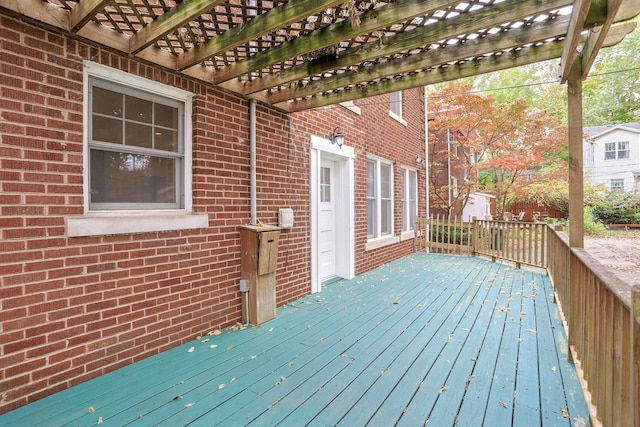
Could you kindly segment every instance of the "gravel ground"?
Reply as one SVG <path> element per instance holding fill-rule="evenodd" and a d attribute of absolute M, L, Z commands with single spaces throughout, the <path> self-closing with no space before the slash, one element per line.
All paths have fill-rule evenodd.
<path fill-rule="evenodd" d="M 604 237 L 597 237 L 585 236 L 584 245 L 585 249 L 604 266 L 609 269 L 620 278 L 631 285 L 640 285 L 640 230 L 632 231 L 611 231 L 610 234 Z"/>

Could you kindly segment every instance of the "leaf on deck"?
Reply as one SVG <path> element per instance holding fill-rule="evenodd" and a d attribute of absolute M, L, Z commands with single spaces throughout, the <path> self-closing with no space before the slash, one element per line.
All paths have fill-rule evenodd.
<path fill-rule="evenodd" d="M 526 329 L 526 331 L 532 333 L 536 334 L 537 332 L 536 330 L 532 329 Z"/>
<path fill-rule="evenodd" d="M 176 396 L 171 400 L 181 400 L 183 397 L 180 395 L 178 395 Z"/>
<path fill-rule="evenodd" d="M 221 384 L 220 384 L 218 388 L 219 390 L 225 388 L 226 386 L 227 385 L 223 383 Z"/>
<path fill-rule="evenodd" d="M 570 414 L 569 413 L 565 408 L 561 408 L 562 413 L 564 418 L 570 418 Z"/>
<path fill-rule="evenodd" d="M 187 352 L 190 353 L 194 352 L 195 348 L 195 347 L 192 346 L 192 348 L 191 346 Z"/>
<path fill-rule="evenodd" d="M 88 412 L 91 413 L 95 412 L 95 410 L 93 406 L 91 406 L 88 408 Z"/>
<path fill-rule="evenodd" d="M 233 345 L 229 345 L 227 348 L 227 351 L 231 350 L 232 348 L 233 350 Z"/>
<path fill-rule="evenodd" d="M 215 336 L 222 334 L 222 333 L 219 329 L 215 329 L 217 330 L 214 330 L 208 333 L 208 335 L 217 335 Z"/>
<path fill-rule="evenodd" d="M 499 404 L 505 408 L 508 408 L 508 404 L 507 403 L 503 401 L 499 401 Z"/>
<path fill-rule="evenodd" d="M 217 347 L 217 345 L 216 344 L 212 344 L 211 346 L 210 344 L 210 348 L 213 349 Z"/>
<path fill-rule="evenodd" d="M 186 409 L 187 408 L 188 408 L 194 405 L 195 403 L 196 402 L 192 402 L 184 405 Z"/>
<path fill-rule="evenodd" d="M 97 424 L 101 424 L 103 422 L 103 418 L 101 417 L 100 416 L 97 422 Z"/>
<path fill-rule="evenodd" d="M 444 386 L 440 388 L 439 393 L 440 394 L 441 394 L 446 391 L 447 391 L 447 387 L 445 386 Z"/>
<path fill-rule="evenodd" d="M 392 303 L 395 305 L 397 305 L 401 303 L 397 300 L 396 300 Z"/>

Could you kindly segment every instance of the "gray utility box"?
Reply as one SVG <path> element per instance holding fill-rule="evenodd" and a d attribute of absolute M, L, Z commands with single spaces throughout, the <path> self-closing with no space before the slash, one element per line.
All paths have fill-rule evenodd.
<path fill-rule="evenodd" d="M 241 247 L 241 278 L 247 281 L 248 297 L 243 299 L 243 320 L 247 323 L 257 326 L 276 317 L 276 297 L 275 293 L 276 283 L 276 274 L 280 228 L 266 225 L 258 226 L 244 225 L 240 227 Z"/>

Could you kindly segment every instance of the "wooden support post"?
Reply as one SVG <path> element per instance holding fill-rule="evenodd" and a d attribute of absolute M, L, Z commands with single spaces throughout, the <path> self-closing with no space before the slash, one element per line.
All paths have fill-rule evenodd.
<path fill-rule="evenodd" d="M 570 247 L 584 248 L 584 199 L 583 176 L 583 131 L 582 108 L 582 97 L 581 58 L 577 56 L 572 65 L 567 83 L 568 101 L 568 128 L 569 150 L 569 218 L 570 222 L 569 239 Z"/>
<path fill-rule="evenodd" d="M 630 312 L 631 323 L 630 332 L 630 338 L 631 348 L 629 357 L 631 358 L 630 389 L 630 425 L 635 426 L 640 426 L 640 397 L 640 285 L 634 285 L 632 289 Z"/>

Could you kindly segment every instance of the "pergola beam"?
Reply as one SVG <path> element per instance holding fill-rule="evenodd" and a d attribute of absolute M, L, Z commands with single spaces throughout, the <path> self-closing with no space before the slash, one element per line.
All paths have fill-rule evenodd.
<path fill-rule="evenodd" d="M 305 37 L 301 37 L 259 53 L 250 58 L 236 62 L 214 72 L 213 82 L 218 83 L 230 80 L 253 71 L 263 69 L 289 59 L 298 57 L 307 53 L 374 31 L 381 29 L 399 22 L 413 18 L 457 3 L 456 1 L 444 0 L 425 1 L 421 0 L 399 0 L 395 3 L 390 4 L 383 8 L 368 11 L 360 16 L 360 25 L 354 26 L 348 19 L 313 32 Z M 311 2 L 316 0 L 307 0 Z"/>
<path fill-rule="evenodd" d="M 240 25 L 208 40 L 206 43 L 195 47 L 181 55 L 178 61 L 178 69 L 183 70 L 221 52 L 227 51 L 246 43 L 268 33 L 284 27 L 303 18 L 332 7 L 344 0 L 292 0 L 281 7 L 272 9 L 268 12 L 257 16 L 244 25 Z"/>
<path fill-rule="evenodd" d="M 582 78 L 585 79 L 600 49 L 609 30 L 620 7 L 622 0 L 607 0 L 607 14 L 605 19 L 601 26 L 594 28 L 589 31 L 589 35 L 583 47 L 581 56 Z"/>
<path fill-rule="evenodd" d="M 560 57 L 562 50 L 562 42 L 550 42 L 537 47 L 530 47 L 501 55 L 487 57 L 481 60 L 476 60 L 420 72 L 398 78 L 381 81 L 374 84 L 364 85 L 332 93 L 319 95 L 294 102 L 286 102 L 275 104 L 276 107 L 289 112 L 293 112 L 317 108 L 368 97 L 385 94 L 397 91 L 449 81 L 520 66 Z"/>
<path fill-rule="evenodd" d="M 274 104 L 291 99 L 307 97 L 314 94 L 376 80 L 395 75 L 408 73 L 414 70 L 427 69 L 444 64 L 508 49 L 560 36 L 564 33 L 569 17 L 562 17 L 557 19 L 541 23 L 535 26 L 513 29 L 506 33 L 490 34 L 483 38 L 472 39 L 465 42 L 439 49 L 434 49 L 406 58 L 404 57 L 355 71 L 350 71 L 332 76 L 304 86 L 297 86 L 270 93 L 261 93 L 262 97 L 255 97 L 262 101 Z"/>
<path fill-rule="evenodd" d="M 559 76 L 561 83 L 566 82 L 575 57 L 578 53 L 577 51 L 581 36 L 591 5 L 591 0 L 576 0 L 574 3 L 564 45 L 559 71 Z"/>
<path fill-rule="evenodd" d="M 69 22 L 69 31 L 75 32 L 79 29 L 87 24 L 94 16 L 98 11 L 105 8 L 105 6 L 111 2 L 110 0 L 83 0 L 74 7 L 71 12 Z"/>
<path fill-rule="evenodd" d="M 463 18 L 458 19 L 454 25 L 448 20 L 441 21 L 425 27 L 420 27 L 402 34 L 381 39 L 375 46 L 366 45 L 341 52 L 338 58 L 318 64 L 306 64 L 292 67 L 277 74 L 264 76 L 259 79 L 244 83 L 240 91 L 245 94 L 251 94 L 274 87 L 336 69 L 342 68 L 354 63 L 361 63 L 385 56 L 390 56 L 400 52 L 422 47 L 439 41 L 493 27 L 507 21 L 516 21 L 535 14 L 561 8 L 569 4 L 567 0 L 549 0 L 545 2 L 544 8 L 540 9 L 540 5 L 535 9 L 528 4 L 519 0 L 511 0 L 500 4 L 491 9 L 485 8 L 470 13 Z M 266 93 L 254 96 L 258 100 L 266 99 L 270 96 Z"/>
<path fill-rule="evenodd" d="M 287 112 L 294 112 L 323 107 L 354 100 L 387 93 L 454 80 L 549 60 L 561 57 L 563 49 L 563 42 L 548 42 L 538 46 L 532 46 L 516 50 L 500 55 L 495 55 L 479 60 L 475 60 L 419 72 L 394 79 L 390 79 L 339 91 L 327 93 L 291 102 L 283 102 L 274 104 L 275 107 Z M 635 27 L 635 23 L 626 23 L 613 27 L 604 41 L 603 48 L 618 44 Z"/>
<path fill-rule="evenodd" d="M 178 28 L 182 26 L 186 26 L 192 20 L 198 16 L 214 8 L 226 0 L 192 0 L 177 5 L 166 13 L 160 16 L 152 22 L 146 25 L 136 32 L 130 39 L 129 53 L 134 54 L 151 45 L 161 38 Z"/>

